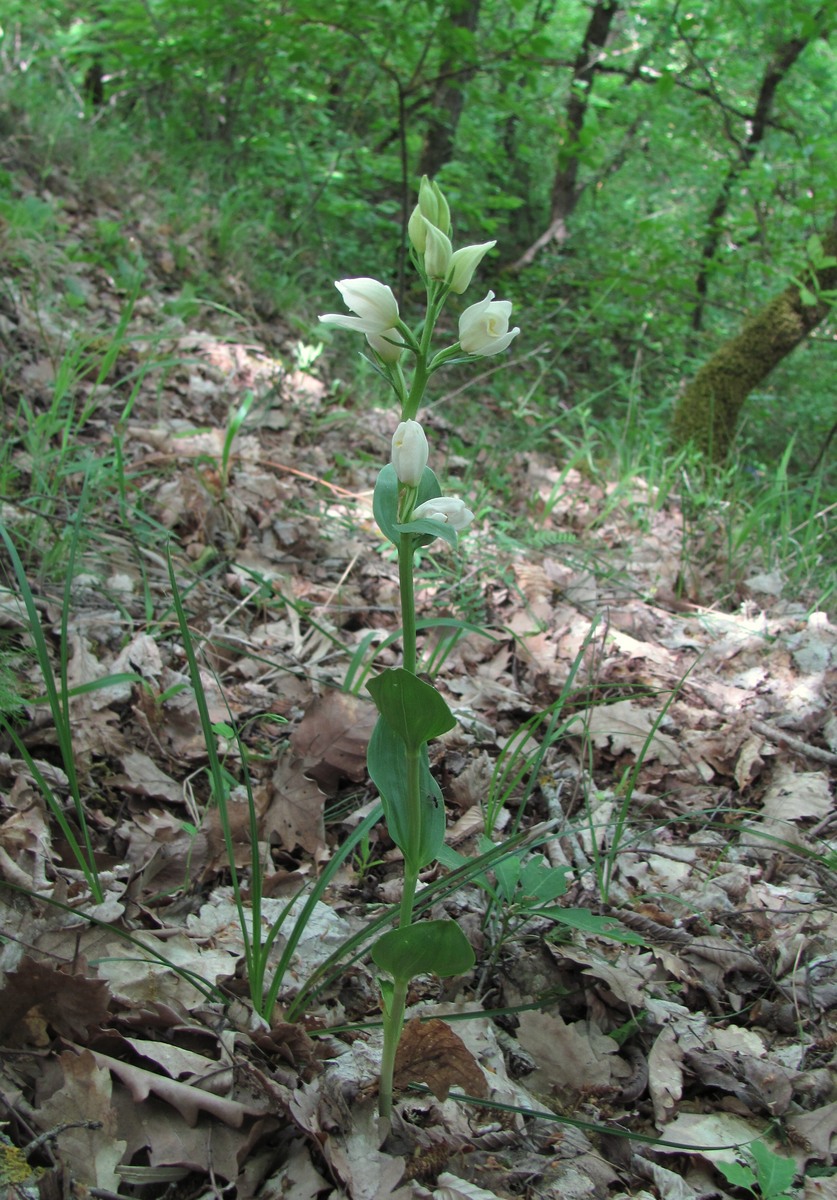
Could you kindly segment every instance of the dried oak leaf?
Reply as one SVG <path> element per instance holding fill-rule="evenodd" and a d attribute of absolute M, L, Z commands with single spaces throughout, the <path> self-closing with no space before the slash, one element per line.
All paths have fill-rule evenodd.
<path fill-rule="evenodd" d="M 394 1082 L 395 1088 L 404 1089 L 412 1082 L 425 1082 L 439 1101 L 445 1101 L 452 1085 L 457 1085 L 470 1095 L 481 1097 L 487 1096 L 486 1080 L 476 1060 L 460 1038 L 443 1021 L 435 1019 L 425 1022 L 415 1019 L 405 1026 L 396 1056 Z"/>
<path fill-rule="evenodd" d="M 322 1048 L 311 1038 L 301 1026 L 292 1023 L 280 1022 L 272 1026 L 269 1032 L 265 1031 L 256 1032 L 253 1036 L 253 1041 L 267 1055 L 272 1059 L 279 1058 L 296 1071 L 307 1083 L 322 1070 Z"/>
<path fill-rule="evenodd" d="M 15 971 L 8 972 L 5 986 L 0 993 L 0 1043 L 10 1047 L 29 1045 L 45 1045 L 49 1040 L 47 1027 L 60 1035 L 71 1038 L 83 1037 L 88 1028 L 103 1021 L 107 1015 L 110 994 L 105 981 L 65 973 L 26 957 Z"/>
<path fill-rule="evenodd" d="M 342 779 L 347 778 L 355 782 L 362 782 L 366 777 L 366 755 L 368 743 L 377 719 L 377 711 L 370 701 L 353 695 L 330 690 L 311 703 L 291 737 L 291 746 L 296 756 L 304 760 L 306 773 L 316 780 L 328 792 L 335 791 Z"/>

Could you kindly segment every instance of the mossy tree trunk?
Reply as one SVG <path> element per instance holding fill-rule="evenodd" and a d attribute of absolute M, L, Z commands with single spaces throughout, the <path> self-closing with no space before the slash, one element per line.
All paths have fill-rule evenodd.
<path fill-rule="evenodd" d="M 805 272 L 803 283 L 817 298 L 815 303 L 804 303 L 798 285 L 791 285 L 769 302 L 746 323 L 740 332 L 721 346 L 684 389 L 675 406 L 672 433 L 675 444 L 681 447 L 691 441 L 712 459 L 720 460 L 727 454 L 733 439 L 742 407 L 749 393 L 761 383 L 786 356 L 792 352 L 834 308 L 822 293 L 837 290 L 837 266 L 827 266 Z M 824 255 L 837 257 L 837 221 L 837 216 L 823 242 Z"/>

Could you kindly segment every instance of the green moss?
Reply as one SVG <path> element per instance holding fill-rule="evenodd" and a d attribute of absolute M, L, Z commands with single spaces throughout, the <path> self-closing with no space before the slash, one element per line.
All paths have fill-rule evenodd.
<path fill-rule="evenodd" d="M 745 324 L 741 332 L 722 345 L 685 388 L 675 407 L 672 431 L 674 441 L 680 447 L 692 442 L 713 459 L 720 460 L 727 454 L 735 434 L 741 410 L 748 396 L 774 369 L 831 312 L 832 306 L 826 298 L 808 306 L 802 303 L 799 287 L 793 284 L 767 304 Z M 827 267 L 813 273 L 818 294 L 834 290 L 837 285 L 837 267 Z M 836 223 L 822 246 L 826 255 L 837 255 L 837 227 Z"/>

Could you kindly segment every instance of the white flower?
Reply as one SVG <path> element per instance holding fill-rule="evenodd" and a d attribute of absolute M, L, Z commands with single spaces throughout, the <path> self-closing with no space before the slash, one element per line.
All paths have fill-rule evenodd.
<path fill-rule="evenodd" d="M 407 420 L 399 423 L 392 440 L 392 464 L 401 483 L 411 487 L 418 487 L 428 460 L 429 451 L 427 439 L 420 423 L 413 420 Z"/>
<path fill-rule="evenodd" d="M 485 299 L 467 308 L 461 315 L 459 321 L 459 340 L 462 350 L 467 353 L 482 356 L 494 355 L 506 349 L 513 339 L 520 331 L 519 327 L 509 330 L 509 319 L 513 305 L 507 301 L 494 301 L 494 292 L 490 291 Z"/>
<path fill-rule="evenodd" d="M 370 278 L 361 277 L 337 281 L 335 285 L 340 292 L 348 308 L 357 315 L 353 317 L 336 314 L 326 314 L 319 317 L 320 321 L 342 328 L 369 334 L 380 334 L 391 329 L 397 324 L 399 317 L 398 303 L 390 287 Z"/>
<path fill-rule="evenodd" d="M 496 239 L 487 243 L 460 248 L 453 253 L 448 267 L 447 280 L 452 291 L 457 294 L 462 294 L 470 284 L 477 266 L 488 251 L 496 245 Z"/>
<path fill-rule="evenodd" d="M 474 514 L 460 498 L 442 496 L 437 498 L 426 501 L 415 508 L 412 513 L 411 520 L 429 519 L 448 525 L 457 532 L 464 530 L 474 519 Z"/>
<path fill-rule="evenodd" d="M 400 332 L 396 328 L 385 330 L 381 333 L 370 333 L 366 335 L 368 343 L 385 363 L 394 364 L 399 360 L 404 346 L 404 340 Z"/>

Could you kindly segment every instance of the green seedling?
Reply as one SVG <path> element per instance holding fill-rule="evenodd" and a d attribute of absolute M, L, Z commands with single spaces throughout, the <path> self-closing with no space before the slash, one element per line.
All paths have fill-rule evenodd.
<path fill-rule="evenodd" d="M 776 1154 L 760 1139 L 748 1144 L 741 1154 L 742 1161 L 731 1163 L 719 1162 L 715 1165 L 731 1186 L 745 1190 L 757 1200 L 792 1200 L 793 1194 L 792 1188 L 797 1166 L 792 1159 Z"/>
<path fill-rule="evenodd" d="M 367 834 L 361 839 L 352 861 L 353 868 L 356 872 L 358 883 L 362 884 L 372 870 L 377 867 L 383 865 L 385 860 L 371 857 L 373 853 L 371 840 Z"/>

